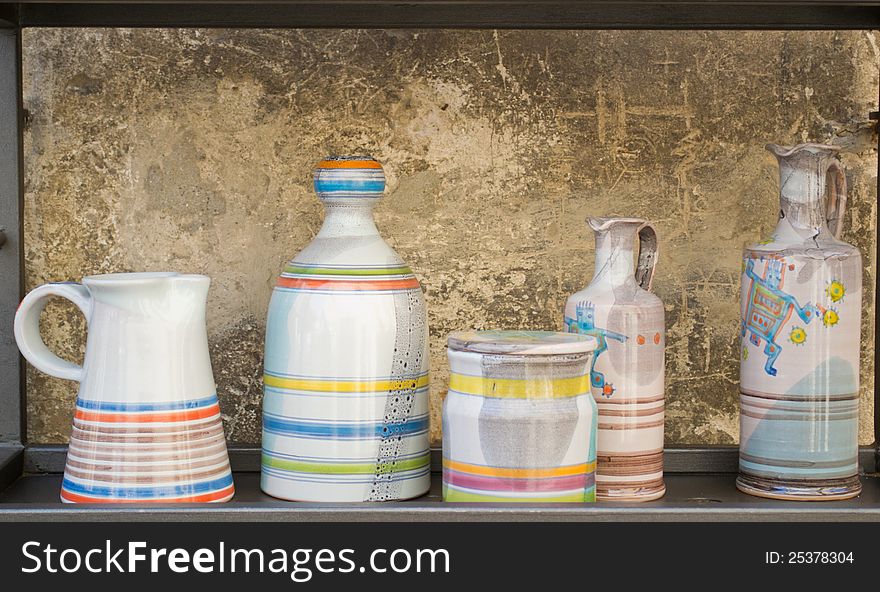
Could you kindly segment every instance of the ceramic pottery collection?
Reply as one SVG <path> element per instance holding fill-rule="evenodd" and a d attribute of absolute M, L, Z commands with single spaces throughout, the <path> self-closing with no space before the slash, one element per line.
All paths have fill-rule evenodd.
<path fill-rule="evenodd" d="M 454 332 L 447 338 L 450 369 L 449 391 L 443 405 L 443 499 L 450 502 L 582 502 L 595 500 L 595 472 L 597 411 L 590 389 L 589 367 L 596 341 L 593 337 L 550 332 L 506 331 Z"/>
<path fill-rule="evenodd" d="M 781 499 L 845 499 L 859 494 L 858 461 L 859 352 L 862 296 L 861 259 L 858 249 L 839 240 L 846 201 L 845 177 L 834 154 L 835 147 L 807 143 L 790 149 L 770 144 L 767 148 L 777 156 L 780 169 L 780 218 L 770 239 L 748 247 L 743 256 L 741 294 L 741 416 L 739 489 L 750 494 Z M 826 177 L 834 186 L 826 201 Z"/>
<path fill-rule="evenodd" d="M 535 502 L 650 501 L 663 496 L 665 322 L 663 302 L 651 292 L 658 242 L 653 226 L 640 218 L 590 218 L 596 241 L 595 273 L 589 285 L 566 300 L 563 331 L 459 331 L 448 336 L 449 386 L 442 410 L 442 493 L 448 502 Z M 267 494 L 287 500 L 337 502 L 402 500 L 426 494 L 430 485 L 428 327 L 422 288 L 410 269 L 379 235 L 371 212 L 386 188 L 383 168 L 371 157 L 329 157 L 318 164 L 313 186 L 325 209 L 325 221 L 314 239 L 286 265 L 270 297 L 265 342 L 261 487 Z M 208 349 L 205 316 L 209 277 L 168 272 L 96 275 L 77 283 L 44 284 L 25 296 L 15 317 L 14 336 L 25 358 L 44 373 L 80 383 L 61 495 L 64 502 L 222 502 L 232 498 L 234 490 Z M 780 217 L 771 237 L 744 250 L 741 281 L 740 472 L 736 487 L 749 494 L 789 500 L 840 500 L 859 495 L 858 434 L 862 261 L 858 249 L 839 240 L 846 203 L 846 179 L 831 145 L 804 144 L 790 148 L 767 146 L 778 157 L 780 172 Z M 69 299 L 83 312 L 89 328 L 83 367 L 52 354 L 39 336 L 39 316 L 51 295 Z"/>
<path fill-rule="evenodd" d="M 314 188 L 327 213 L 318 235 L 286 266 L 271 296 L 266 332 L 263 418 L 262 489 L 270 495 L 291 500 L 324 501 L 377 501 L 406 499 L 424 494 L 429 489 L 428 394 L 428 332 L 426 310 L 420 284 L 405 263 L 380 237 L 371 212 L 385 189 L 385 176 L 379 162 L 367 157 L 326 158 L 314 173 Z"/>
<path fill-rule="evenodd" d="M 26 295 L 15 317 L 14 332 L 19 347 L 28 362 L 49 375 L 80 382 L 61 495 L 64 502 L 222 502 L 232 498 L 234 490 L 209 355 L 205 319 L 205 306 L 210 279 L 204 276 L 169 273 L 136 273 L 88 276 L 81 283 L 46 284 Z M 51 353 L 39 335 L 39 317 L 50 296 L 59 296 L 74 302 L 88 322 L 88 339 L 82 368 Z"/>
<path fill-rule="evenodd" d="M 564 320 L 567 331 L 592 336 L 598 343 L 590 365 L 590 384 L 599 412 L 598 436 L 597 499 L 610 501 L 646 501 L 662 497 L 665 492 L 663 476 L 664 416 L 664 358 L 665 336 L 664 310 L 662 301 L 649 291 L 657 258 L 657 237 L 653 227 L 644 220 L 636 218 L 590 218 L 589 223 L 596 235 L 596 259 L 594 276 L 589 286 L 569 297 L 565 306 Z M 638 238 L 638 267 L 634 264 Z"/>

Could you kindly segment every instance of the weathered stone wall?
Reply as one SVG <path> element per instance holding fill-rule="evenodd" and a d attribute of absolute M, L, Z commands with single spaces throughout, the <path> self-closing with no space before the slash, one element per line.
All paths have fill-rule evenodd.
<path fill-rule="evenodd" d="M 560 328 L 563 300 L 591 278 L 593 250 L 587 215 L 639 215 L 655 221 L 661 235 L 661 259 L 654 285 L 667 306 L 668 443 L 733 443 L 737 440 L 738 292 L 741 247 L 766 236 L 777 218 L 776 160 L 762 149 L 767 141 L 830 140 L 844 145 L 851 193 L 844 238 L 863 249 L 865 264 L 861 442 L 873 441 L 873 349 L 876 153 L 860 122 L 877 106 L 879 41 L 873 33 L 340 31 L 26 29 L 24 33 L 24 100 L 27 111 L 25 224 L 27 286 L 112 271 L 169 270 L 206 273 L 214 279 L 209 305 L 209 327 L 216 380 L 230 440 L 259 441 L 262 339 L 269 293 L 283 262 L 306 244 L 320 227 L 322 211 L 310 188 L 310 169 L 326 153 L 370 153 L 385 163 L 390 189 L 375 215 L 385 237 L 413 267 L 426 288 L 431 322 L 433 437 L 439 439 L 439 410 L 448 373 L 443 344 L 449 331 L 465 328 Z M 76 386 L 28 369 L 29 437 L 36 442 L 64 441 L 68 433 Z M 83 321 L 72 307 L 54 303 L 44 317 L 44 333 L 51 346 L 68 356 L 82 355 Z"/>

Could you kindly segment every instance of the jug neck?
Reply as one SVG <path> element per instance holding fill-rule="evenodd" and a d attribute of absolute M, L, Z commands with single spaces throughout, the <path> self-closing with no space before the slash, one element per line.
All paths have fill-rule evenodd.
<path fill-rule="evenodd" d="M 373 208 L 377 200 L 356 199 L 343 202 L 333 200 L 324 200 L 325 216 L 322 226 L 317 235 L 320 238 L 364 236 L 379 235 L 373 216 Z"/>
<path fill-rule="evenodd" d="M 631 282 L 635 283 L 635 272 L 634 251 L 635 241 L 639 228 L 646 222 L 642 219 L 626 218 L 590 218 L 589 223 L 595 233 L 596 243 L 595 268 L 593 282 L 602 281 L 617 285 Z"/>
<path fill-rule="evenodd" d="M 807 229 L 813 233 L 828 234 L 825 206 L 826 184 L 827 171 L 834 158 L 837 147 L 819 144 L 803 144 L 790 148 L 770 144 L 766 148 L 777 157 L 779 166 L 780 224 L 787 224 L 798 230 Z"/>

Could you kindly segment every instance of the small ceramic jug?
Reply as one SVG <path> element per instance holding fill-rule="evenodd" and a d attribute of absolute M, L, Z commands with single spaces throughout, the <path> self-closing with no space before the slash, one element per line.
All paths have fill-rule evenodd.
<path fill-rule="evenodd" d="M 770 498 L 798 500 L 830 500 L 856 497 L 861 489 L 858 474 L 859 367 L 862 287 L 862 261 L 858 249 L 840 240 L 846 203 L 846 179 L 832 145 L 804 144 L 788 148 L 771 144 L 766 147 L 778 158 L 780 178 L 780 209 L 778 222 L 770 238 L 745 248 L 741 277 L 740 470 L 737 487 L 744 492 Z"/>
<path fill-rule="evenodd" d="M 443 499 L 450 502 L 595 502 L 596 406 L 590 392 L 588 368 L 597 341 L 591 337 L 551 332 L 515 331 L 452 332 L 447 341 L 451 373 L 448 392 L 443 404 Z"/>
<path fill-rule="evenodd" d="M 50 283 L 32 290 L 23 300 L 14 319 L 14 336 L 25 359 L 48 375 L 80 382 L 61 494 L 63 502 L 222 502 L 232 498 L 234 490 L 209 354 L 204 312 L 210 279 L 206 276 L 171 273 L 127 273 L 87 276 L 82 283 Z M 39 335 L 39 315 L 52 295 L 71 300 L 87 318 L 88 336 L 83 367 L 62 359 L 50 352 Z"/>
<path fill-rule="evenodd" d="M 325 220 L 316 237 L 285 268 L 273 291 L 268 314 L 265 353 L 263 423 L 262 490 L 275 497 L 305 501 L 377 501 L 406 499 L 424 494 L 429 488 L 430 462 L 428 436 L 428 333 L 426 309 L 420 284 L 404 261 L 381 239 L 371 212 L 383 193 L 386 180 L 380 163 L 369 157 L 332 157 L 320 162 L 314 174 L 314 189 L 325 207 Z"/>
<path fill-rule="evenodd" d="M 592 218 L 588 221 L 596 236 L 595 270 L 591 284 L 569 297 L 565 306 L 564 321 L 567 331 L 594 336 L 598 341 L 590 371 L 592 392 L 598 405 L 599 421 L 598 436 L 597 499 L 601 501 L 648 501 L 664 496 L 663 464 L 665 392 L 664 387 L 664 363 L 665 329 L 663 302 L 650 289 L 657 258 L 657 237 L 653 226 L 638 218 Z"/>

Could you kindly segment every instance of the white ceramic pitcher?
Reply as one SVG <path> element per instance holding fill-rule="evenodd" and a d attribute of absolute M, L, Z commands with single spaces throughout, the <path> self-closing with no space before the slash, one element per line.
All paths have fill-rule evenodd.
<path fill-rule="evenodd" d="M 230 499 L 234 491 L 208 349 L 205 310 L 210 278 L 200 275 L 184 275 L 171 272 L 109 274 L 84 277 L 83 283 L 51 283 L 36 288 L 24 298 L 15 316 L 14 335 L 23 356 L 37 368 L 49 375 L 80 382 L 61 497 L 64 502 L 218 502 Z M 88 335 L 83 367 L 60 358 L 49 350 L 39 335 L 39 316 L 51 295 L 71 300 L 87 319 Z"/>

